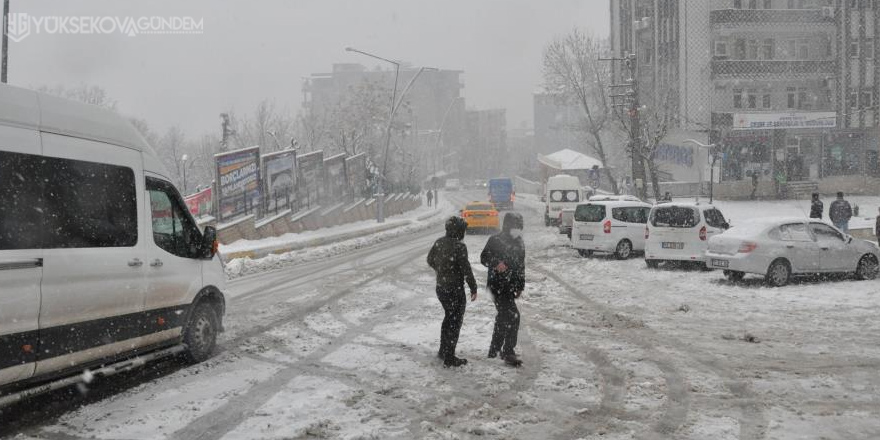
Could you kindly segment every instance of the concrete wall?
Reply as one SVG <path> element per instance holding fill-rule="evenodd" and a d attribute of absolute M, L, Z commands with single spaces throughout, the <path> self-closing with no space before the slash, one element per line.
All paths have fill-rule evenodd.
<path fill-rule="evenodd" d="M 365 220 L 372 220 L 376 218 L 376 202 L 373 198 L 324 208 L 320 206 L 294 213 L 288 210 L 272 217 L 256 220 L 253 215 L 247 216 L 226 224 L 216 225 L 218 233 L 218 239 L 223 244 L 228 244 L 241 239 L 255 240 L 283 235 L 287 233 L 296 233 Z M 422 206 L 421 197 L 408 194 L 394 194 L 388 196 L 385 207 L 387 216 L 402 214 Z M 200 226 L 216 224 L 212 221 L 200 222 Z"/>

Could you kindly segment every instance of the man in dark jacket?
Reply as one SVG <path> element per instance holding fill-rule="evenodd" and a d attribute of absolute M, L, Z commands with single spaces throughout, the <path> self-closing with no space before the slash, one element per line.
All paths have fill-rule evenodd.
<path fill-rule="evenodd" d="M 819 193 L 813 193 L 812 196 L 810 218 L 822 219 L 824 209 L 824 205 L 820 198 Z"/>
<path fill-rule="evenodd" d="M 493 358 L 499 355 L 509 365 L 518 366 L 522 363 L 514 351 L 517 344 L 520 316 L 515 301 L 523 292 L 525 281 L 525 248 L 522 240 L 523 220 L 521 214 L 510 212 L 505 215 L 501 232 L 490 237 L 481 255 L 481 263 L 488 268 L 488 286 L 493 296 L 493 300 L 497 311 L 496 319 L 488 356 Z"/>
<path fill-rule="evenodd" d="M 829 218 L 836 227 L 845 233 L 848 233 L 848 225 L 852 215 L 852 209 L 848 201 L 844 200 L 844 196 L 843 192 L 837 192 L 837 199 L 830 205 Z"/>
<path fill-rule="evenodd" d="M 459 217 L 450 217 L 445 224 L 446 235 L 435 242 L 428 255 L 427 260 L 429 266 L 436 271 L 436 294 L 445 312 L 445 316 L 441 328 L 441 337 L 438 355 L 443 361 L 445 367 L 458 367 L 466 364 L 467 360 L 455 356 L 455 351 L 463 321 L 466 304 L 466 297 L 464 286 L 465 281 L 471 290 L 471 301 L 475 301 L 477 297 L 477 285 L 469 262 L 467 247 L 462 241 L 465 235 L 467 227 L 465 220 Z"/>

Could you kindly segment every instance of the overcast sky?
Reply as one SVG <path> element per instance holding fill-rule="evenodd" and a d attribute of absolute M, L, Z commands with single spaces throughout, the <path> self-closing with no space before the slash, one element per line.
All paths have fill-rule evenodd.
<path fill-rule="evenodd" d="M 218 114 L 228 109 L 247 114 L 263 98 L 275 99 L 277 107 L 296 114 L 302 101 L 301 78 L 312 73 L 330 71 L 334 62 L 359 62 L 372 68 L 378 64 L 369 58 L 343 51 L 348 46 L 417 65 L 464 70 L 466 103 L 473 108 L 507 108 L 508 127 L 519 127 L 523 121 L 532 126 L 532 93 L 541 81 L 541 53 L 548 40 L 577 26 L 604 37 L 608 35 L 608 0 L 250 0 L 154 0 L 148 1 L 96 0 L 11 0 L 11 11 L 38 16 L 188 16 L 204 20 L 203 35 L 64 35 L 33 32 L 19 42 L 10 42 L 9 83 L 22 86 L 91 84 L 104 87 L 123 113 L 147 120 L 158 131 L 178 123 L 189 136 L 220 130 Z"/>

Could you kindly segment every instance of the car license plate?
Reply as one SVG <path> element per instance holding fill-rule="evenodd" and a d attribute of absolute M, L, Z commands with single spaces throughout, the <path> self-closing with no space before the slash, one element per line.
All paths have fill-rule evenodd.
<path fill-rule="evenodd" d="M 580 240 L 591 241 L 593 240 L 594 236 L 591 234 L 580 234 Z"/>
<path fill-rule="evenodd" d="M 718 267 L 725 268 L 729 267 L 729 260 L 713 259 L 711 261 L 711 265 L 715 267 Z"/>
<path fill-rule="evenodd" d="M 681 250 L 685 247 L 683 242 L 662 242 L 661 247 L 664 249 L 672 249 Z"/>

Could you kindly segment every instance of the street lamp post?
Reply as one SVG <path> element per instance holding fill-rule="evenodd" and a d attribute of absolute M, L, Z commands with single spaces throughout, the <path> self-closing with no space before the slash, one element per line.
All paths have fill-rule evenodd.
<path fill-rule="evenodd" d="M 183 192 L 185 197 L 187 194 L 187 185 L 186 174 L 187 168 L 186 163 L 188 159 L 188 155 L 187 154 L 183 154 L 181 158 L 181 160 L 183 164 Z"/>
<path fill-rule="evenodd" d="M 394 86 L 392 90 L 392 96 L 391 109 L 386 130 L 386 142 L 384 150 L 384 157 L 382 170 L 377 183 L 377 194 L 378 199 L 377 212 L 377 223 L 384 223 L 385 219 L 384 214 L 384 204 L 385 200 L 384 187 L 384 181 L 386 177 L 389 150 L 391 141 L 391 132 L 394 117 L 403 100 L 403 98 L 415 81 L 421 74 L 424 70 L 438 70 L 431 68 L 421 67 L 409 82 L 401 93 L 399 99 L 397 96 L 397 87 L 399 78 L 400 64 L 399 62 L 388 59 L 350 47 L 344 49 L 349 52 L 355 52 L 376 59 L 390 63 L 395 66 L 395 73 Z"/>

